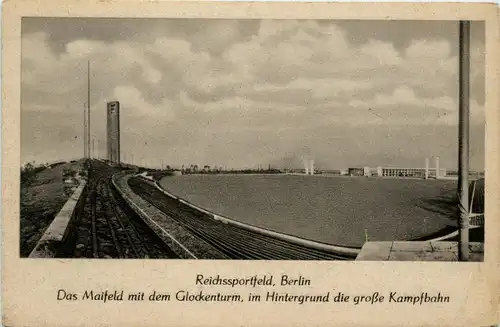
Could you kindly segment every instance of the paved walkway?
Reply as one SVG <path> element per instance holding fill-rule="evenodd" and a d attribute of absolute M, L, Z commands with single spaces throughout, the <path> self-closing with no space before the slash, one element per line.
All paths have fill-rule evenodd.
<path fill-rule="evenodd" d="M 369 242 L 365 243 L 356 259 L 356 260 L 375 261 L 458 261 L 458 242 L 425 241 L 419 242 L 408 242 L 394 241 L 392 242 Z M 482 262 L 484 259 L 484 243 L 471 242 L 469 244 L 470 254 L 469 261 Z"/>

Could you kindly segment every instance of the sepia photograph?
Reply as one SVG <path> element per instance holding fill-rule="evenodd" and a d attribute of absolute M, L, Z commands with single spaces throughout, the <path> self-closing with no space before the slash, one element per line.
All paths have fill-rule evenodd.
<path fill-rule="evenodd" d="M 485 23 L 480 21 L 254 19 L 23 17 L 21 25 L 21 90 L 20 257 L 26 258 L 195 259 L 404 261 L 483 261 L 485 226 Z"/>
<path fill-rule="evenodd" d="M 140 2 L 125 0 L 88 2 L 13 0 L 2 7 L 2 323 L 7 326 L 181 326 L 194 327 L 249 326 L 379 326 L 491 326 L 498 323 L 500 226 L 499 151 L 500 104 L 498 96 L 498 8 L 490 4 L 302 3 L 175 1 Z"/>

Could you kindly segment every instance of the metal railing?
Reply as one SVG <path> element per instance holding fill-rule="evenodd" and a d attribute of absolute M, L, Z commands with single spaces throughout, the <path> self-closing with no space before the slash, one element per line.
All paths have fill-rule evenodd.
<path fill-rule="evenodd" d="M 484 226 L 484 205 L 485 196 L 484 179 L 479 179 L 472 181 L 469 187 L 470 200 L 469 209 L 469 223 L 470 227 L 480 227 Z"/>

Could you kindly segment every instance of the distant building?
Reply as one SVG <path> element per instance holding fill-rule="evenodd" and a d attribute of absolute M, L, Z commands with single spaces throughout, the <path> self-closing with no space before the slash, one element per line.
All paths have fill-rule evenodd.
<path fill-rule="evenodd" d="M 424 168 L 413 168 L 393 167 L 381 167 L 377 169 L 378 171 L 378 176 L 389 177 L 413 177 L 424 178 L 426 174 L 426 169 Z"/>
<path fill-rule="evenodd" d="M 366 170 L 363 168 L 348 168 L 348 174 L 351 176 L 364 176 L 364 172 Z"/>
<path fill-rule="evenodd" d="M 327 175 L 338 176 L 342 175 L 342 171 L 340 170 L 321 170 L 317 172 L 320 174 Z"/>
<path fill-rule="evenodd" d="M 354 176 L 364 176 L 369 177 L 373 175 L 372 173 L 372 169 L 370 167 L 366 167 L 360 167 L 348 168 L 347 175 Z"/>
<path fill-rule="evenodd" d="M 446 168 L 428 168 L 428 162 L 426 159 L 426 168 L 402 167 L 362 167 L 348 168 L 347 175 L 354 176 L 364 176 L 368 177 L 372 176 L 385 177 L 391 177 L 424 178 L 432 178 L 436 179 L 443 178 L 447 178 L 448 174 Z M 437 167 L 439 167 L 439 162 L 437 162 Z"/>
<path fill-rule="evenodd" d="M 426 178 L 431 178 L 435 179 L 444 178 L 448 176 L 447 171 L 444 167 L 439 169 L 439 174 L 435 173 L 438 171 L 434 168 L 415 168 L 393 167 L 378 167 L 378 176 L 383 177 L 404 177 L 423 178 L 428 179 Z"/>
<path fill-rule="evenodd" d="M 107 157 L 111 163 L 120 164 L 120 105 L 118 101 L 115 101 L 107 103 Z"/>

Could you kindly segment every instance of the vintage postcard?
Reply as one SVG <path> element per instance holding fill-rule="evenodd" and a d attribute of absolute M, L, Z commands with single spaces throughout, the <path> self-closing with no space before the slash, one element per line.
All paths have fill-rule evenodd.
<path fill-rule="evenodd" d="M 500 135 L 498 8 L 493 4 L 386 4 L 177 2 L 91 1 L 10 1 L 4 3 L 2 46 L 3 86 L 2 148 L 3 288 L 4 325 L 9 326 L 485 326 L 499 323 L 499 145 Z"/>

